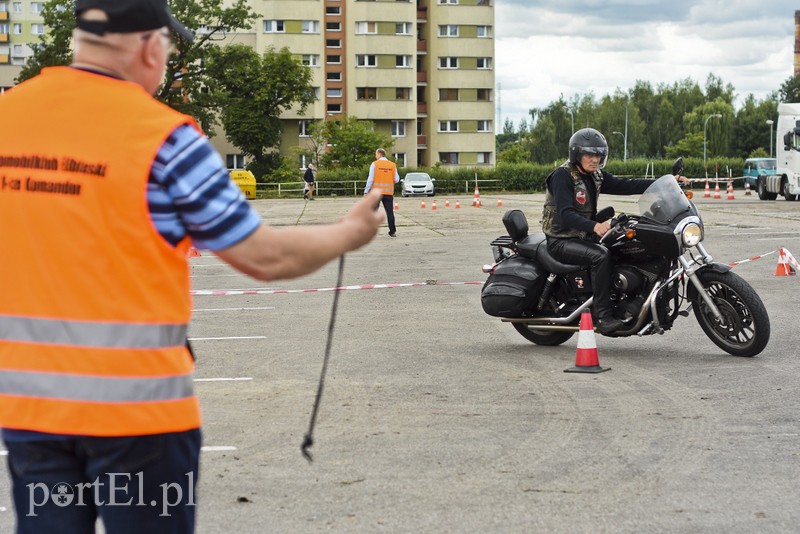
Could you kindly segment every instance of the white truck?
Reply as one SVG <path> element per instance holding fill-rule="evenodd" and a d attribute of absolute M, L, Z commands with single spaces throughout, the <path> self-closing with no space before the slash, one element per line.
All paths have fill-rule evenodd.
<path fill-rule="evenodd" d="M 776 138 L 777 168 L 776 175 L 759 177 L 756 184 L 757 194 L 761 200 L 775 200 L 780 193 L 786 200 L 795 201 L 800 195 L 800 103 L 780 103 L 778 107 L 778 120 Z M 782 139 L 783 143 L 778 142 Z"/>

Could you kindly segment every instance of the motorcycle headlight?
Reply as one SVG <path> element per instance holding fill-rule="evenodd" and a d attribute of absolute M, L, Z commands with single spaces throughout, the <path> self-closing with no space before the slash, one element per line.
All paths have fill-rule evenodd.
<path fill-rule="evenodd" d="M 698 224 L 694 223 L 688 223 L 684 228 L 682 232 L 682 241 L 685 247 L 693 247 L 697 245 L 703 238 L 703 233 L 701 228 Z"/>

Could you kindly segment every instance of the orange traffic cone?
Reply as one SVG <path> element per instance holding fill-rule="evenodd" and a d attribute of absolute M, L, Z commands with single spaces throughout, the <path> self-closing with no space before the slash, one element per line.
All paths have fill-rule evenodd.
<path fill-rule="evenodd" d="M 456 200 L 455 207 L 455 209 L 459 209 L 460 208 L 460 204 L 459 200 Z"/>
<path fill-rule="evenodd" d="M 396 211 L 400 209 L 399 206 L 399 204 L 397 200 L 395 200 L 394 205 L 394 210 Z"/>
<path fill-rule="evenodd" d="M 478 207 L 480 207 L 480 195 L 477 183 L 476 184 L 474 192 L 473 205 L 473 206 Z"/>
<path fill-rule="evenodd" d="M 713 197 L 715 199 L 720 199 L 721 197 L 719 185 L 718 181 L 716 181 L 715 189 Z"/>
<path fill-rule="evenodd" d="M 787 254 L 784 248 L 780 246 L 779 251 L 779 257 L 778 264 L 776 268 L 775 276 L 788 276 L 795 275 L 797 270 L 792 266 L 788 260 Z"/>
<path fill-rule="evenodd" d="M 709 184 L 708 179 L 706 179 L 705 187 L 704 198 L 711 198 L 711 196 Z"/>
<path fill-rule="evenodd" d="M 591 314 L 588 310 L 584 310 L 581 314 L 580 327 L 576 355 L 576 362 L 575 366 L 564 370 L 564 372 L 589 373 L 598 373 L 610 370 L 610 368 L 604 368 L 600 367 L 594 332 L 594 326 L 592 320 Z"/>
<path fill-rule="evenodd" d="M 421 203 L 420 207 L 421 209 L 425 209 L 426 208 L 426 204 L 424 200 L 422 200 Z"/>
<path fill-rule="evenodd" d="M 751 195 L 751 191 L 750 186 L 748 181 L 745 181 L 745 195 L 747 196 Z"/>
<path fill-rule="evenodd" d="M 727 199 L 730 200 L 735 200 L 734 192 L 733 187 L 732 181 L 728 181 L 727 195 Z"/>
<path fill-rule="evenodd" d="M 478 199 L 474 199 L 473 206 L 479 208 L 481 207 L 481 202 L 480 198 L 476 198 Z"/>
<path fill-rule="evenodd" d="M 446 199 L 445 202 L 445 207 L 450 207 L 450 204 L 449 199 Z"/>
<path fill-rule="evenodd" d="M 435 200 L 434 199 L 432 203 L 432 208 L 430 209 L 434 210 L 438 210 L 437 205 Z"/>
<path fill-rule="evenodd" d="M 188 252 L 187 257 L 191 258 L 194 257 L 200 257 L 201 255 L 200 251 L 194 247 L 190 247 L 190 248 Z"/>
<path fill-rule="evenodd" d="M 499 197 L 498 196 L 497 203 L 497 207 L 502 207 L 503 203 L 502 205 L 502 199 Z"/>

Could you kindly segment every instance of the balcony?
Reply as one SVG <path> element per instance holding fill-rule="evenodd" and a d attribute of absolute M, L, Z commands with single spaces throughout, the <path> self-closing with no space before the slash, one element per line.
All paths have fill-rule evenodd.
<path fill-rule="evenodd" d="M 9 64 L 10 62 L 10 55 L 6 54 L 0 54 L 0 64 Z"/>
<path fill-rule="evenodd" d="M 427 20 L 427 6 L 419 6 L 418 4 L 417 9 L 417 21 L 420 22 L 426 22 Z"/>
<path fill-rule="evenodd" d="M 422 84 L 427 83 L 427 72 L 425 71 L 418 71 L 416 74 L 417 79 L 417 83 L 418 83 Z"/>
<path fill-rule="evenodd" d="M 417 42 L 417 53 L 420 54 L 427 54 L 427 40 L 421 39 L 420 38 Z"/>
<path fill-rule="evenodd" d="M 427 137 L 424 135 L 417 135 L 417 148 L 419 149 L 423 149 L 427 147 Z"/>
<path fill-rule="evenodd" d="M 420 116 L 427 116 L 427 103 L 425 102 L 418 102 L 417 105 L 417 115 Z"/>
<path fill-rule="evenodd" d="M 9 34 L 7 33 L 0 33 L 0 43 L 5 43 L 9 42 Z"/>
<path fill-rule="evenodd" d="M 9 15 L 7 11 L 0 11 L 0 21 L 8 21 L 9 19 Z"/>

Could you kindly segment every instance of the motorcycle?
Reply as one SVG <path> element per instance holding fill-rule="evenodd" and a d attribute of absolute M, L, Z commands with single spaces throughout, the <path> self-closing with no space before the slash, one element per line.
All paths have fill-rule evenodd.
<path fill-rule="evenodd" d="M 720 348 L 731 355 L 749 357 L 756 356 L 764 350 L 770 338 L 770 322 L 764 304 L 753 288 L 727 265 L 715 262 L 703 246 L 704 228 L 701 216 L 691 199 L 691 191 L 683 192 L 675 177 L 683 170 L 680 157 L 673 167 L 673 174 L 659 177 L 641 196 L 638 202 L 639 214 L 614 214 L 612 207 L 600 210 L 596 218 L 600 223 L 611 218 L 611 228 L 598 242 L 609 250 L 613 265 L 611 296 L 614 316 L 623 321 L 623 327 L 606 335 L 616 337 L 662 334 L 671 329 L 678 316 L 688 317 L 692 311 L 704 333 Z M 590 274 L 586 265 L 568 265 L 555 260 L 548 252 L 546 236 L 542 233 L 529 235 L 527 219 L 521 210 L 509 210 L 502 218 L 508 234 L 491 241 L 495 263 L 482 268 L 489 276 L 481 291 L 481 303 L 486 313 L 511 324 L 526 339 L 538 345 L 553 346 L 567 342 L 579 329 L 581 313 L 591 307 L 593 300 Z"/>

